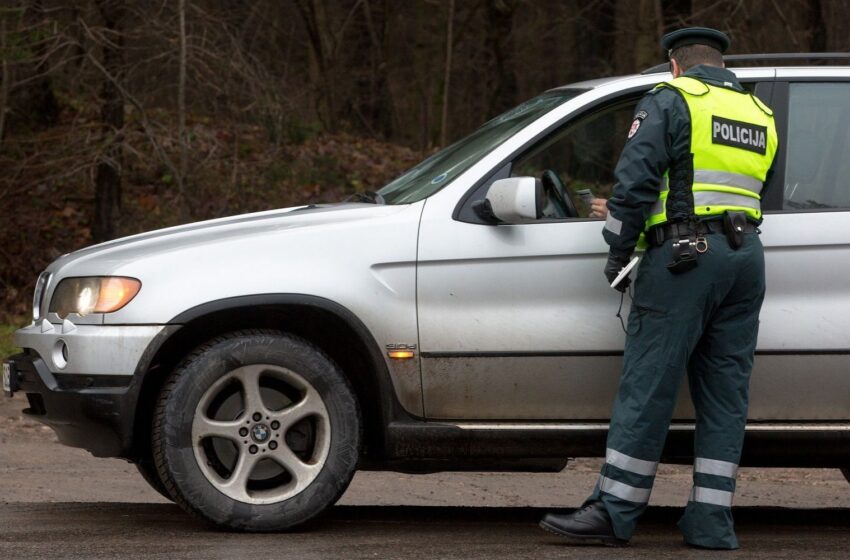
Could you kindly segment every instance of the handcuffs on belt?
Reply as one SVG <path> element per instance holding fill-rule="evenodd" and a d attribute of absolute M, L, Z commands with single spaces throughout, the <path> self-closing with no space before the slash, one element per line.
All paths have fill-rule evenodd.
<path fill-rule="evenodd" d="M 696 254 L 703 254 L 709 249 L 708 240 L 702 236 L 696 237 L 690 236 L 681 238 L 674 242 L 672 246 L 672 261 L 665 266 L 673 274 L 680 274 L 691 270 L 698 265 Z"/>

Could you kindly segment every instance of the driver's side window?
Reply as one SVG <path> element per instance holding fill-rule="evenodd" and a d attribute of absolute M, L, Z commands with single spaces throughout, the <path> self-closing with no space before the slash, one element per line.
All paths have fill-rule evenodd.
<path fill-rule="evenodd" d="M 634 98 L 604 107 L 570 122 L 541 139 L 515 160 L 511 167 L 511 176 L 530 176 L 543 179 L 547 171 L 553 171 L 564 187 L 565 194 L 571 201 L 580 218 L 588 218 L 590 213 L 589 197 L 604 198 L 610 197 L 614 182 L 614 169 L 627 137 L 628 130 L 639 98 Z M 545 219 L 568 219 L 569 213 L 552 190 L 558 188 L 551 179 L 544 181 L 546 196 L 543 213 Z"/>

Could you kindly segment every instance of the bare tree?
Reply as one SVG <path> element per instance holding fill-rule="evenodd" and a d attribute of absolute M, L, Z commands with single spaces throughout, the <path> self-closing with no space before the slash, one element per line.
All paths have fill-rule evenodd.
<path fill-rule="evenodd" d="M 0 72 L 2 72 L 0 86 L 0 145 L 1 147 L 4 135 L 9 93 L 10 83 L 11 79 L 7 57 L 7 29 L 6 20 L 0 12 Z"/>
<path fill-rule="evenodd" d="M 186 0 L 179 0 L 178 6 L 179 30 L 179 58 L 177 107 L 178 113 L 179 160 L 179 169 L 177 178 L 178 192 L 181 210 L 181 216 L 185 216 L 185 204 L 184 195 L 188 161 L 188 152 L 186 128 L 186 75 L 187 53 L 186 30 Z"/>
<path fill-rule="evenodd" d="M 448 16 L 446 36 L 446 53 L 443 86 L 441 126 L 440 128 L 441 132 L 440 144 L 443 146 L 447 145 L 447 134 L 449 118 L 450 92 L 450 86 L 452 62 L 453 40 L 453 27 L 455 8 L 455 0 L 449 0 L 448 7 Z"/>
<path fill-rule="evenodd" d="M 487 20 L 485 41 L 492 61 L 491 66 L 492 72 L 488 111 L 491 116 L 506 110 L 517 102 L 517 82 L 513 66 L 513 50 L 510 45 L 513 33 L 514 17 L 519 6 L 519 0 L 496 0 L 486 3 L 486 14 Z"/>
<path fill-rule="evenodd" d="M 389 64 L 388 58 L 394 54 L 388 51 L 387 40 L 388 29 L 392 16 L 391 7 L 394 3 L 390 0 L 383 0 L 375 4 L 370 0 L 363 0 L 362 4 L 366 29 L 369 39 L 370 64 L 369 81 L 369 95 L 366 106 L 371 129 L 385 138 L 390 138 L 394 132 L 396 113 L 395 101 L 390 87 Z"/>
<path fill-rule="evenodd" d="M 124 2 L 120 0 L 97 0 L 97 6 L 104 23 L 103 40 L 101 46 L 103 68 L 107 74 L 103 79 L 101 91 L 101 116 L 103 151 L 96 166 L 95 189 L 95 208 L 92 227 L 92 236 L 95 241 L 103 241 L 113 238 L 117 231 L 117 222 L 120 216 L 123 154 L 123 132 L 125 119 L 124 100 L 121 89 L 121 83 L 124 77 L 123 29 L 125 12 Z"/>

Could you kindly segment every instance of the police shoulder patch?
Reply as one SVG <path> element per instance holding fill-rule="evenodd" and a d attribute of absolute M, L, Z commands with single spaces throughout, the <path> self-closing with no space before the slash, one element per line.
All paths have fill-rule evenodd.
<path fill-rule="evenodd" d="M 627 139 L 631 139 L 637 132 L 642 122 L 648 115 L 646 111 L 642 110 L 635 113 L 635 118 L 632 123 L 630 129 L 628 133 Z"/>

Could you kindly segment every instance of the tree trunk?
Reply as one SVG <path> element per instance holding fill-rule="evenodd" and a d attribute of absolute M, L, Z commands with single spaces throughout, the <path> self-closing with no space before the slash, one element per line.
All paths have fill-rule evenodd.
<path fill-rule="evenodd" d="M 7 27 L 5 18 L 0 17 L 0 57 L 3 57 L 0 61 L 0 72 L 2 72 L 0 86 L 0 146 L 2 146 L 4 135 L 10 84 L 10 76 L 9 67 L 6 55 L 6 39 Z"/>
<path fill-rule="evenodd" d="M 54 126 L 58 121 L 60 110 L 59 103 L 55 95 L 50 74 L 50 59 L 47 42 L 38 41 L 34 50 L 36 61 L 33 71 L 35 79 L 22 88 L 19 96 L 24 98 L 26 107 L 25 112 L 33 122 L 46 127 Z M 28 25 L 32 27 L 46 27 L 45 12 L 42 0 L 32 0 L 25 13 L 24 18 Z"/>
<path fill-rule="evenodd" d="M 295 6 L 302 19 L 309 39 L 310 49 L 315 65 L 316 77 L 320 85 L 316 108 L 319 117 L 326 129 L 332 131 L 336 130 L 336 107 L 334 85 L 332 75 L 335 62 L 334 52 L 335 48 L 333 36 L 329 29 L 328 16 L 322 0 L 294 0 Z"/>
<path fill-rule="evenodd" d="M 661 6 L 659 0 L 640 0 L 636 2 L 629 0 L 619 0 L 616 5 L 614 27 L 615 34 L 614 41 L 615 48 L 614 65 L 613 71 L 618 74 L 627 74 L 641 71 L 664 61 L 660 45 L 661 31 L 663 27 Z"/>
<path fill-rule="evenodd" d="M 371 121 L 371 127 L 385 138 L 389 138 L 394 134 L 395 116 L 395 106 L 389 81 L 387 47 L 387 31 L 391 17 L 390 0 L 379 1 L 380 13 L 375 10 L 370 0 L 364 0 L 363 8 L 370 44 L 371 57 L 369 101 L 367 107 L 367 113 Z"/>
<path fill-rule="evenodd" d="M 847 32 L 847 14 L 850 13 L 850 0 L 822 0 L 819 6 L 823 23 L 823 34 L 822 43 L 816 45 L 815 49 L 822 49 L 825 51 L 832 51 L 847 52 L 850 48 L 850 37 Z"/>
<path fill-rule="evenodd" d="M 181 218 L 185 220 L 186 214 L 185 188 L 188 153 L 186 127 L 186 63 L 187 53 L 185 20 L 186 8 L 186 0 L 179 0 L 178 4 L 179 18 L 179 59 L 178 82 L 178 126 L 179 148 L 179 159 L 177 183 Z"/>
<path fill-rule="evenodd" d="M 491 72 L 495 82 L 489 95 L 488 112 L 487 118 L 491 118 L 515 105 L 517 101 L 518 86 L 513 67 L 513 50 L 510 44 L 513 25 L 513 18 L 518 5 L 517 0 L 495 0 L 486 4 L 486 12 L 487 28 L 485 40 L 489 53 L 492 57 L 493 63 Z"/>
<path fill-rule="evenodd" d="M 104 77 L 101 92 L 101 118 L 104 149 L 97 164 L 95 183 L 95 209 L 92 227 L 92 238 L 98 242 L 115 238 L 120 214 L 123 154 L 124 100 L 117 83 L 123 82 L 124 67 L 123 54 L 123 29 L 124 7 L 122 0 L 97 0 L 97 7 L 104 21 L 107 40 L 102 43 L 101 47 L 104 69 L 114 80 Z"/>
<path fill-rule="evenodd" d="M 450 83 L 452 62 L 453 40 L 453 24 L 455 9 L 455 0 L 449 0 L 448 11 L 448 17 L 446 39 L 446 55 L 444 73 L 443 90 L 440 146 L 447 146 L 447 133 L 450 98 Z"/>

